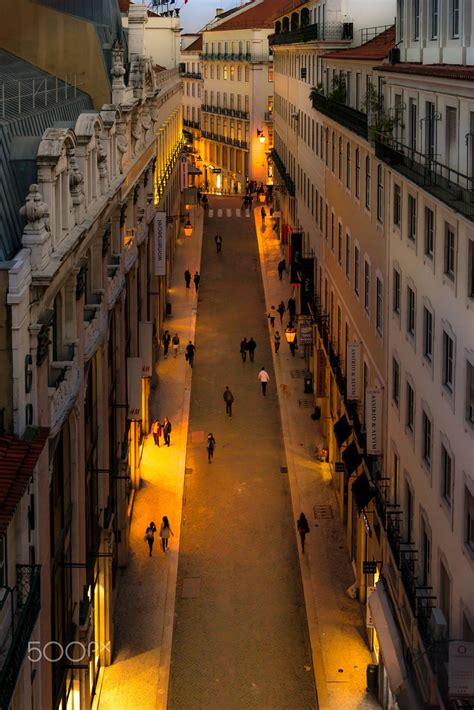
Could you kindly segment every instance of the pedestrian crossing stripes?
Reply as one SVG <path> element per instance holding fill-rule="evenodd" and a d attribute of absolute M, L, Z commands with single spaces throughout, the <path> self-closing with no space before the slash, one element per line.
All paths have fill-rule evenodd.
<path fill-rule="evenodd" d="M 247 209 L 242 211 L 240 208 L 231 209 L 227 208 L 224 210 L 219 208 L 218 210 L 210 209 L 208 211 L 208 218 L 227 216 L 225 217 L 234 217 L 232 216 L 239 217 L 243 216 L 246 218 L 250 218 L 250 210 Z"/>

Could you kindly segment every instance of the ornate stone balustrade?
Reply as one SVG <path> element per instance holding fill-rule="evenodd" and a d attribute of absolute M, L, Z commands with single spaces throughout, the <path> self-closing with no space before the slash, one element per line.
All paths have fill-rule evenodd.
<path fill-rule="evenodd" d="M 102 303 L 102 307 L 96 313 L 95 317 L 86 325 L 85 330 L 84 357 L 86 361 L 90 359 L 103 341 L 107 330 L 108 310 Z"/>
<path fill-rule="evenodd" d="M 48 388 L 50 423 L 51 430 L 50 435 L 53 436 L 59 431 L 74 405 L 80 389 L 82 377 L 82 369 L 78 364 L 77 348 L 75 346 L 73 359 L 69 361 L 51 363 L 56 370 L 63 369 L 65 374 L 57 386 Z"/>
<path fill-rule="evenodd" d="M 137 244 L 135 238 L 127 244 L 123 246 L 122 256 L 123 262 L 123 268 L 125 273 L 128 273 L 134 264 L 138 256 L 138 249 Z"/>
<path fill-rule="evenodd" d="M 108 280 L 109 287 L 108 290 L 108 310 L 112 309 L 119 297 L 125 284 L 125 278 L 122 272 L 118 269 L 113 277 L 109 277 Z"/>

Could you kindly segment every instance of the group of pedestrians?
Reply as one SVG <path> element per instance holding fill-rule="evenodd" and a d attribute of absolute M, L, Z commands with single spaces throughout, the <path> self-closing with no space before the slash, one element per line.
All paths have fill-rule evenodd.
<path fill-rule="evenodd" d="M 152 423 L 151 430 L 153 437 L 155 446 L 160 446 L 160 439 L 162 435 L 164 439 L 164 445 L 170 447 L 170 436 L 172 428 L 171 422 L 169 420 L 165 415 L 162 425 L 157 418 Z"/>
<path fill-rule="evenodd" d="M 167 516 L 163 516 L 161 525 L 160 526 L 159 536 L 161 540 L 161 544 L 163 552 L 166 552 L 170 536 L 175 536 L 170 526 L 169 521 Z M 149 555 L 151 558 L 155 536 L 157 529 L 154 521 L 150 521 L 150 522 L 146 529 L 145 534 L 144 541 L 147 542 L 149 549 Z"/>
<path fill-rule="evenodd" d="M 249 358 L 250 362 L 254 362 L 254 356 L 255 350 L 257 346 L 256 342 L 252 336 L 248 341 L 245 336 L 240 344 L 240 352 L 243 362 L 246 362 L 247 353 L 249 354 Z"/>
<path fill-rule="evenodd" d="M 193 280 L 195 288 L 195 291 L 198 292 L 200 281 L 200 275 L 198 271 L 196 271 L 193 278 L 189 269 L 186 269 L 184 273 L 184 277 L 186 286 L 186 288 L 190 288 L 191 279 Z"/>
<path fill-rule="evenodd" d="M 164 354 L 164 357 L 166 360 L 169 352 L 170 343 L 172 346 L 174 354 L 174 358 L 178 356 L 180 340 L 177 332 L 172 337 L 168 330 L 165 330 L 162 337 L 162 341 Z"/>

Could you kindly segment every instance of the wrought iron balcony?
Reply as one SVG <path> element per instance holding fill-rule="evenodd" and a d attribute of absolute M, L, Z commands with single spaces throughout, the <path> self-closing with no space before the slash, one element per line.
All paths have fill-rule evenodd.
<path fill-rule="evenodd" d="M 385 162 L 393 169 L 411 180 L 434 196 L 472 221 L 474 221 L 474 178 L 459 172 L 435 159 L 434 155 L 419 152 L 388 136 L 378 134 L 375 141 L 375 153 L 377 158 Z"/>
<path fill-rule="evenodd" d="M 200 127 L 200 123 L 197 121 L 195 121 L 183 118 L 183 126 L 192 128 L 199 129 Z"/>
<path fill-rule="evenodd" d="M 179 75 L 183 78 L 200 80 L 203 78 L 201 73 L 199 72 L 193 72 L 181 71 Z"/>
<path fill-rule="evenodd" d="M 7 597 L 11 606 L 11 627 L 0 653 L 0 708 L 8 708 L 12 699 L 18 677 L 40 609 L 40 565 L 16 565 L 16 586 L 10 590 Z M 6 600 L 3 604 L 3 609 L 8 609 Z M 2 601 L 0 601 L 0 611 L 2 608 Z"/>
<path fill-rule="evenodd" d="M 219 53 L 221 52 L 216 53 L 202 52 L 200 55 L 201 60 L 208 61 L 251 61 L 253 60 L 258 61 L 256 57 L 252 57 L 251 53 Z M 264 58 L 262 57 L 260 61 Z"/>
<path fill-rule="evenodd" d="M 295 196 L 295 188 L 294 181 L 286 170 L 286 167 L 278 153 L 274 147 L 271 152 L 271 158 L 274 164 L 281 176 L 286 188 L 289 195 L 293 197 Z"/>
<path fill-rule="evenodd" d="M 215 106 L 207 104 L 201 104 L 201 111 L 208 113 L 212 113 L 218 115 L 222 115 L 245 120 L 249 120 L 250 116 L 248 111 L 243 111 L 239 109 Z"/>
<path fill-rule="evenodd" d="M 268 39 L 270 46 L 275 45 L 279 45 L 301 43 L 312 41 L 336 41 L 347 40 L 349 41 L 353 39 L 353 23 L 328 22 L 326 23 L 316 23 L 290 31 L 270 35 Z"/>
<path fill-rule="evenodd" d="M 273 111 L 268 111 L 264 113 L 264 121 L 267 122 L 273 122 Z"/>
<path fill-rule="evenodd" d="M 323 95 L 313 91 L 311 96 L 313 109 L 317 110 L 362 137 L 368 139 L 368 124 L 367 115 L 351 107 L 331 99 Z"/>
<path fill-rule="evenodd" d="M 206 131 L 202 131 L 202 137 L 218 142 L 228 144 L 228 145 L 246 150 L 250 149 L 249 148 L 248 142 L 240 140 L 241 139 L 232 138 L 228 136 L 224 136 L 213 132 Z"/>

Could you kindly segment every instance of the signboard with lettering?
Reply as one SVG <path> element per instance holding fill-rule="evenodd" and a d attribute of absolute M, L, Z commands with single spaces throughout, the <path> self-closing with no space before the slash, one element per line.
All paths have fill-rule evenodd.
<path fill-rule="evenodd" d="M 299 327 L 299 339 L 298 341 L 300 345 L 311 345 L 313 342 L 313 326 L 310 324 L 305 324 L 301 323 Z"/>
<path fill-rule="evenodd" d="M 360 400 L 361 378 L 361 348 L 360 343 L 347 343 L 347 376 L 346 395 L 348 400 Z"/>
<path fill-rule="evenodd" d="M 462 641 L 449 641 L 449 662 L 448 666 L 449 680 L 449 695 L 453 697 L 474 696 L 474 642 Z"/>
<path fill-rule="evenodd" d="M 301 259 L 301 288 L 300 292 L 301 314 L 306 315 L 311 315 L 309 307 L 313 300 L 314 296 L 314 258 L 310 257 L 305 257 Z"/>
<path fill-rule="evenodd" d="M 142 363 L 141 358 L 127 358 L 127 381 L 128 403 L 128 410 L 127 419 L 134 421 L 138 421 L 142 419 L 142 392 L 141 388 L 142 372 Z"/>
<path fill-rule="evenodd" d="M 154 276 L 164 276 L 166 273 L 166 212 L 156 212 L 154 220 L 154 241 L 153 245 L 154 253 Z"/>
<path fill-rule="evenodd" d="M 301 272 L 302 250 L 302 244 L 303 236 L 301 231 L 294 232 L 291 236 L 291 246 L 290 267 L 291 285 L 297 285 L 301 283 Z"/>
<path fill-rule="evenodd" d="M 183 192 L 188 185 L 188 165 L 187 158 L 184 154 L 180 158 L 180 188 Z"/>
<path fill-rule="evenodd" d="M 375 561 L 363 561 L 363 574 L 375 574 L 377 570 L 377 562 Z"/>
<path fill-rule="evenodd" d="M 376 586 L 368 586 L 366 592 L 366 596 L 367 600 L 366 605 L 366 628 L 374 628 L 375 624 L 374 625 L 374 621 L 369 605 L 369 599 L 372 594 L 376 591 Z"/>
<path fill-rule="evenodd" d="M 139 351 L 142 364 L 142 377 L 147 378 L 152 377 L 152 342 L 153 326 L 152 322 L 139 322 Z"/>
<path fill-rule="evenodd" d="M 365 419 L 366 429 L 366 436 L 367 454 L 372 455 L 378 455 L 382 454 L 382 390 L 377 388 L 366 388 L 366 395 Z"/>
<path fill-rule="evenodd" d="M 326 397 L 326 360 L 325 353 L 323 349 L 319 349 L 317 352 L 317 356 L 316 360 L 317 364 L 316 385 L 316 391 L 315 393 L 316 397 Z"/>

